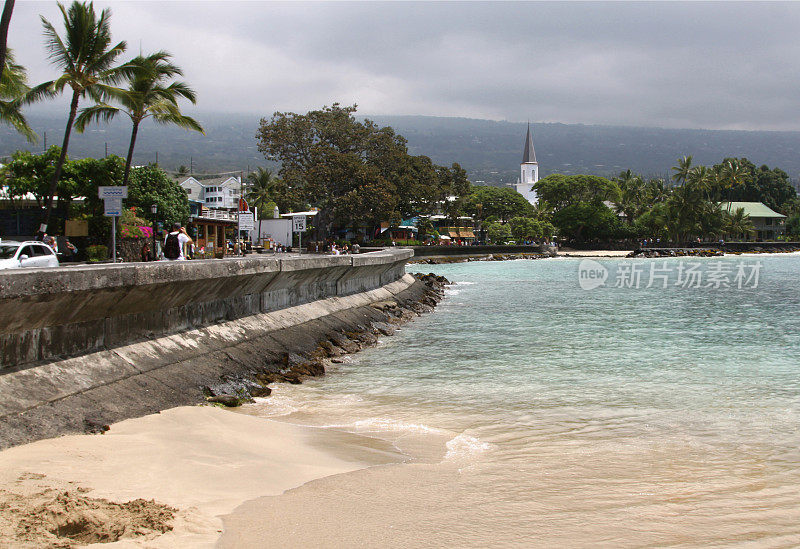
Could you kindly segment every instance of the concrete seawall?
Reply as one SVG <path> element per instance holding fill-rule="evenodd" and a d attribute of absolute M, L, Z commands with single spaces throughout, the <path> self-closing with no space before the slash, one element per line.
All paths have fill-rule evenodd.
<path fill-rule="evenodd" d="M 320 374 L 304 370 L 328 356 L 334 357 L 374 343 L 378 333 L 391 333 L 396 325 L 432 308 L 442 292 L 404 272 L 405 263 L 413 254 L 405 249 L 356 256 L 283 259 L 246 259 L 33 270 L 0 275 L 0 334 L 4 358 L 0 371 L 0 448 L 67 433 L 90 431 L 107 424 L 177 406 L 202 402 L 210 387 L 223 387 L 225 394 L 256 386 L 264 388 L 267 379 Z"/>
<path fill-rule="evenodd" d="M 363 255 L 276 259 L 256 257 L 218 260 L 129 264 L 9 271 L 0 273 L 0 371 L 117 347 L 133 342 L 281 309 L 335 296 L 344 296 L 375 289 L 403 277 L 405 262 L 414 254 L 408 250 L 390 250 Z"/>

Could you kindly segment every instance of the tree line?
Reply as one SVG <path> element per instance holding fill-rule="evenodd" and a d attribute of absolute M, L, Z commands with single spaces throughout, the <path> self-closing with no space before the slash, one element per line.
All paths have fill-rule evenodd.
<path fill-rule="evenodd" d="M 545 177 L 535 185 L 540 201 L 540 208 L 548 210 L 560 235 L 574 241 L 648 238 L 681 243 L 698 238 L 716 239 L 726 236 L 738 238 L 751 233 L 754 227 L 743 209 L 732 209 L 729 204 L 737 201 L 760 202 L 788 217 L 787 236 L 800 237 L 800 200 L 786 173 L 778 168 L 757 167 L 745 158 L 727 158 L 712 167 L 693 165 L 691 156 L 685 156 L 673 167 L 671 181 L 655 178 L 647 179 L 628 170 L 611 179 L 587 175 L 568 176 L 556 174 Z"/>

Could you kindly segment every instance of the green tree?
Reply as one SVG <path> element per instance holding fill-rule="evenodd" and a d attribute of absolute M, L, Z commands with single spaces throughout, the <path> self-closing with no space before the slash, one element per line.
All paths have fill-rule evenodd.
<path fill-rule="evenodd" d="M 254 202 L 266 200 L 266 202 L 274 201 L 282 213 L 304 210 L 307 209 L 307 204 L 303 200 L 301 194 L 297 191 L 291 188 L 281 179 L 275 176 L 273 171 L 259 166 L 256 170 L 247 175 L 248 191 L 247 190 L 248 200 Z M 249 198 L 252 192 L 253 199 Z"/>
<path fill-rule="evenodd" d="M 75 129 L 82 134 L 88 123 L 101 121 L 107 122 L 114 118 L 121 110 L 131 119 L 132 128 L 122 185 L 127 185 L 133 154 L 140 125 L 146 118 L 151 118 L 157 123 L 163 125 L 173 125 L 189 130 L 205 133 L 201 125 L 191 117 L 182 114 L 178 105 L 179 97 L 196 104 L 196 93 L 185 82 L 168 82 L 174 77 L 183 75 L 182 69 L 170 62 L 171 55 L 163 51 L 146 56 L 137 56 L 125 66 L 130 75 L 128 89 L 122 89 L 98 83 L 96 87 L 105 95 L 121 105 L 121 109 L 102 102 L 83 109 L 75 121 Z"/>
<path fill-rule="evenodd" d="M 432 223 L 428 217 L 419 220 L 417 227 L 418 229 L 418 236 L 420 240 L 424 241 L 427 236 L 433 236 L 435 231 Z"/>
<path fill-rule="evenodd" d="M 60 155 L 60 148 L 54 145 L 42 154 L 34 154 L 28 151 L 15 151 L 6 166 L 5 186 L 13 208 L 16 209 L 15 201 L 29 193 L 33 195 L 40 208 L 44 205 L 49 188 L 49 183 Z"/>
<path fill-rule="evenodd" d="M 676 183 L 681 184 L 685 183 L 687 179 L 692 168 L 692 156 L 685 156 L 678 160 L 678 164 L 671 169 L 675 172 L 672 177 L 672 178 Z"/>
<path fill-rule="evenodd" d="M 618 216 L 609 208 L 601 202 L 581 202 L 567 206 L 554 213 L 553 222 L 558 229 L 560 234 L 578 242 L 593 239 L 606 239 L 614 237 L 620 228 L 621 223 Z"/>
<path fill-rule="evenodd" d="M 541 223 L 535 219 L 524 217 L 514 217 L 508 223 L 513 237 L 516 239 L 517 243 L 530 239 L 539 239 L 543 237 L 543 227 Z"/>
<path fill-rule="evenodd" d="M 506 224 L 495 222 L 488 224 L 487 231 L 487 237 L 490 242 L 497 245 L 503 244 L 512 238 L 511 228 Z"/>
<path fill-rule="evenodd" d="M 125 202 L 126 207 L 139 207 L 144 214 L 150 221 L 154 221 L 149 207 L 153 204 L 158 204 L 158 219 L 167 223 L 179 222 L 184 223 L 188 221 L 190 212 L 187 194 L 177 181 L 170 177 L 156 165 L 150 165 L 131 169 L 128 193 L 128 198 Z"/>
<path fill-rule="evenodd" d="M 316 220 L 317 238 L 324 239 L 334 225 L 358 227 L 386 220 L 392 212 L 397 211 L 404 215 L 412 214 L 416 195 L 421 189 L 413 174 L 426 168 L 425 159 L 414 160 L 407 152 L 405 139 L 390 128 L 380 128 L 368 119 L 361 123 L 354 118 L 355 106 L 345 107 L 334 105 L 303 114 L 275 112 L 269 120 L 263 119 L 257 132 L 259 150 L 266 156 L 280 161 L 279 177 L 290 189 L 297 190 L 303 198 L 321 209 Z M 455 167 L 441 169 L 435 168 L 436 174 L 426 173 L 425 183 L 435 177 L 435 188 L 420 194 L 421 200 L 435 202 L 445 191 L 459 193 L 467 184 L 465 172 Z"/>
<path fill-rule="evenodd" d="M 613 180 L 619 186 L 620 192 L 613 201 L 617 212 L 623 213 L 628 223 L 631 224 L 647 209 L 647 199 L 646 186 L 642 177 L 631 172 L 631 170 L 626 170 Z"/>
<path fill-rule="evenodd" d="M 738 208 L 731 213 L 727 215 L 725 230 L 730 235 L 736 238 L 751 234 L 755 229 L 755 228 L 749 216 L 745 212 L 744 208 Z"/>
<path fill-rule="evenodd" d="M 479 211 L 484 218 L 494 217 L 504 222 L 514 217 L 535 217 L 535 209 L 520 193 L 509 187 L 475 186 L 465 202 L 464 211 L 471 215 L 478 215 Z"/>
<path fill-rule="evenodd" d="M 271 195 L 271 186 L 273 182 L 273 178 L 272 171 L 259 167 L 256 172 L 253 172 L 248 175 L 249 186 L 246 192 L 245 197 L 249 204 L 257 208 L 259 215 L 259 228 L 258 233 L 260 238 L 261 232 L 261 220 L 269 218 L 272 218 L 275 205 Z M 273 205 L 271 209 L 268 208 Z"/>
<path fill-rule="evenodd" d="M 620 192 L 619 186 L 614 182 L 600 176 L 588 175 L 574 175 L 552 174 L 539 180 L 534 187 L 540 200 L 544 200 L 557 211 L 565 207 L 585 202 L 598 202 L 618 200 Z"/>
<path fill-rule="evenodd" d="M 796 240 L 800 239 L 800 214 L 795 214 L 787 220 L 786 227 L 786 234 L 788 239 Z"/>
<path fill-rule="evenodd" d="M 67 10 L 62 3 L 57 4 L 62 14 L 65 32 L 63 40 L 54 27 L 46 18 L 40 17 L 44 28 L 45 42 L 51 60 L 62 73 L 58 78 L 45 84 L 55 93 L 61 93 L 68 86 L 72 92 L 69 114 L 60 154 L 51 180 L 44 222 L 45 227 L 49 224 L 53 199 L 67 154 L 71 132 L 78 110 L 79 100 L 87 95 L 96 100 L 100 100 L 101 94 L 98 84 L 115 84 L 127 73 L 119 67 L 113 67 L 115 60 L 127 48 L 124 41 L 112 46 L 109 21 L 111 12 L 105 8 L 98 18 L 91 3 L 79 2 L 75 0 Z"/>

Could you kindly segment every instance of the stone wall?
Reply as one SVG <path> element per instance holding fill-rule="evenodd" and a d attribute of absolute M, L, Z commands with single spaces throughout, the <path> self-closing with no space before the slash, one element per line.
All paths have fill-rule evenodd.
<path fill-rule="evenodd" d="M 406 261 L 414 254 L 409 250 L 388 250 L 382 252 L 350 256 L 326 256 L 278 259 L 255 256 L 217 260 L 100 265 L 6 271 L 0 273 L 0 376 L 4 370 L 27 368 L 46 362 L 122 346 L 134 342 L 190 330 L 332 297 L 341 297 L 375 289 L 401 279 Z"/>

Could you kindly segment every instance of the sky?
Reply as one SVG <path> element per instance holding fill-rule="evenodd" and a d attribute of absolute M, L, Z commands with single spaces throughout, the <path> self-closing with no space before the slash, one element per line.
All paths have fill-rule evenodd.
<path fill-rule="evenodd" d="M 111 7 L 113 38 L 129 43 L 126 58 L 163 49 L 169 51 L 184 70 L 184 79 L 198 92 L 197 112 L 252 113 L 267 117 L 276 111 L 304 112 L 335 102 L 358 105 L 359 114 L 452 116 L 498 120 L 689 128 L 800 131 L 800 3 L 666 3 L 583 3 L 419 2 L 292 3 L 211 1 L 95 1 L 96 9 Z M 9 46 L 15 50 L 17 61 L 28 67 L 31 83 L 52 79 L 56 74 L 43 45 L 40 14 L 62 29 L 61 17 L 55 2 L 17 0 L 9 35 Z"/>

